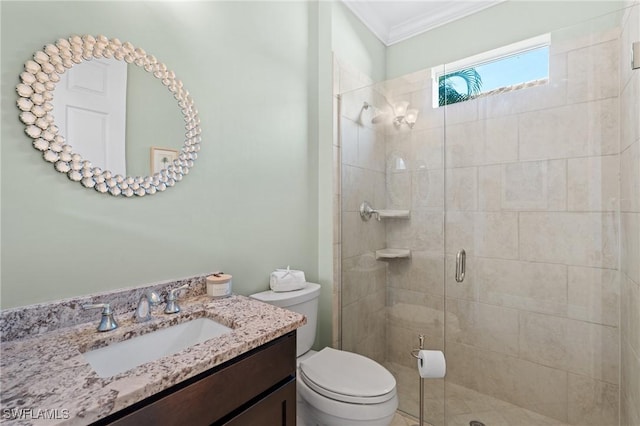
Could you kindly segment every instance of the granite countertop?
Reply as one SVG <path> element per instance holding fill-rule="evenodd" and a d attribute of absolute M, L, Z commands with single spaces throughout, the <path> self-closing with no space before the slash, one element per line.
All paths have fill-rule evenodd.
<path fill-rule="evenodd" d="M 30 337 L 2 342 L 0 364 L 0 424 L 39 425 L 49 424 L 84 425 L 107 416 L 146 398 L 296 329 L 306 322 L 304 316 L 242 296 L 235 295 L 221 299 L 212 299 L 204 294 L 180 300 L 181 313 L 166 316 L 161 310 L 149 322 L 136 323 L 131 316 L 115 315 L 120 327 L 113 331 L 101 333 L 96 331 L 100 316 L 97 310 L 94 321 L 46 332 Z M 200 317 L 207 317 L 233 329 L 231 332 L 109 378 L 100 378 L 82 356 L 83 352 Z M 22 416 L 20 420 L 13 419 L 16 410 L 33 410 L 20 412 Z M 38 410 L 47 410 L 51 420 L 45 419 L 47 413 Z"/>

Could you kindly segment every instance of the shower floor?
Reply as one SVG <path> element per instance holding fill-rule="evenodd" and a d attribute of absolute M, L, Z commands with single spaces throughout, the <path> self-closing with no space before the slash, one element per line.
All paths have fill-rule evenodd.
<path fill-rule="evenodd" d="M 454 397 L 448 399 L 446 408 L 447 414 L 446 426 L 468 426 L 472 420 L 480 421 L 487 426 L 570 426 L 559 421 L 522 408 L 504 401 L 489 397 L 473 390 L 456 385 L 451 384 L 447 385 L 456 389 Z M 418 419 L 398 410 L 390 426 L 413 426 L 418 424 Z M 438 426 L 425 422 L 423 426 Z"/>

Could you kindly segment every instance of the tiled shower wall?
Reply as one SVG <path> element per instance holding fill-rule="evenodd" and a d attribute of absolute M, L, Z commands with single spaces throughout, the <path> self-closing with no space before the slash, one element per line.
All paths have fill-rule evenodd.
<path fill-rule="evenodd" d="M 388 262 L 388 308 L 386 364 L 399 380 L 401 410 L 417 413 L 415 365 L 408 353 L 415 345 L 418 332 L 426 335 L 429 349 L 445 348 L 448 362 L 447 382 L 465 387 L 570 424 L 616 425 L 618 421 L 619 347 L 618 201 L 619 197 L 619 27 L 596 32 L 590 27 L 552 34 L 549 84 L 498 94 L 446 107 L 444 122 L 433 106 L 427 71 L 386 84 L 390 101 L 407 100 L 422 112 L 414 130 L 387 128 L 387 163 L 396 164 L 401 156 L 408 169 L 387 171 L 387 208 L 411 208 L 411 220 L 386 223 L 386 246 L 412 249 L 412 259 Z M 427 381 L 426 417 L 436 424 L 443 424 L 444 394 L 448 416 L 470 409 L 450 398 L 441 381 Z M 460 247 L 467 251 L 467 277 L 461 285 L 453 280 L 454 256 Z M 442 145 L 446 133 L 446 154 Z"/>
<path fill-rule="evenodd" d="M 640 71 L 630 71 L 628 50 L 632 40 L 640 40 L 640 13 L 637 5 L 624 15 L 622 28 L 601 29 L 608 23 L 595 21 L 585 26 L 552 34 L 549 83 L 486 97 L 444 108 L 432 108 L 430 69 L 345 94 L 340 103 L 340 126 L 335 135 L 336 192 L 336 242 L 337 290 L 334 314 L 334 345 L 369 356 L 384 364 L 397 378 L 401 410 L 418 415 L 418 386 L 414 361 L 408 353 L 417 346 L 417 334 L 425 334 L 428 349 L 447 349 L 448 380 L 426 380 L 426 417 L 432 424 L 444 424 L 444 407 L 448 416 L 486 409 L 461 398 L 465 387 L 487 396 L 477 404 L 499 406 L 500 399 L 570 424 L 640 425 L 640 267 L 640 104 Z M 373 112 L 362 108 L 364 102 L 384 106 L 383 92 L 390 101 L 407 100 L 421 112 L 414 129 L 371 123 Z M 365 199 L 378 208 L 411 209 L 411 220 L 362 221 L 356 210 Z M 335 94 L 365 86 L 368 78 L 336 60 L 334 66 Z M 376 262 L 375 250 L 386 247 L 412 249 L 412 258 Z M 455 253 L 460 247 L 467 251 L 467 277 L 461 285 L 453 279 Z"/>
<path fill-rule="evenodd" d="M 383 205 L 385 192 L 384 175 L 385 166 L 384 145 L 384 132 L 380 129 L 376 130 L 371 122 L 370 111 L 363 108 L 364 102 L 373 103 L 373 90 L 366 88 L 357 96 L 347 96 L 342 101 L 336 96 L 334 110 L 340 114 L 334 136 L 334 169 L 340 171 L 336 177 L 339 181 L 334 191 L 337 195 L 334 210 L 340 216 L 333 221 L 339 228 L 334 230 L 338 243 L 334 247 L 334 264 L 339 266 L 341 285 L 334 284 L 340 293 L 334 296 L 334 301 L 339 301 L 334 307 L 334 324 L 341 324 L 340 328 L 334 330 L 334 346 L 349 351 L 360 353 L 382 363 L 386 338 L 385 322 L 386 282 L 386 265 L 375 260 L 375 250 L 385 247 L 384 225 L 374 220 L 363 222 L 358 213 L 360 203 L 366 200 L 373 205 Z M 371 79 L 334 57 L 334 95 L 354 90 L 361 87 L 370 87 Z"/>
<path fill-rule="evenodd" d="M 630 65 L 630 47 L 632 42 L 640 40 L 640 2 L 636 1 L 635 6 L 626 12 L 622 21 L 622 34 L 620 40 L 620 109 L 621 113 L 620 128 L 620 165 L 621 179 L 620 183 L 621 239 L 620 267 L 621 283 L 621 320 L 620 324 L 621 344 L 620 418 L 622 425 L 640 425 L 640 69 L 631 71 Z"/>

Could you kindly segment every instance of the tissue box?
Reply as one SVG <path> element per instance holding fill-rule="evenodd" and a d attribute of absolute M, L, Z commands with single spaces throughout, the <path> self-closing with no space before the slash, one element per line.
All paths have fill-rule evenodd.
<path fill-rule="evenodd" d="M 298 290 L 306 287 L 306 280 L 304 271 L 285 269 L 277 269 L 270 274 L 270 287 L 273 292 L 282 292 Z"/>

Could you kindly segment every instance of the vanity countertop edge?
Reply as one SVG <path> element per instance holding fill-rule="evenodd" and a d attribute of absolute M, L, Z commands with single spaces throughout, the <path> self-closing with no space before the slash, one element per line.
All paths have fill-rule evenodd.
<path fill-rule="evenodd" d="M 221 364 L 288 333 L 295 330 L 306 323 L 305 316 L 242 296 L 236 295 L 221 299 L 212 299 L 205 294 L 181 300 L 181 312 L 173 315 L 158 313 L 147 323 L 135 323 L 132 318 L 118 317 L 120 327 L 113 331 L 101 333 L 96 330 L 97 321 L 46 332 L 32 337 L 1 343 L 0 372 L 1 405 L 0 424 L 38 425 L 43 424 L 85 425 L 105 417 Z M 176 353 L 108 378 L 100 378 L 84 358 L 83 352 L 200 317 L 207 317 L 232 328 L 232 332 L 193 346 Z M 11 420 L 11 409 L 35 410 L 20 420 Z M 52 420 L 33 418 L 39 414 L 37 410 L 52 410 L 57 418 Z"/>

